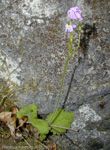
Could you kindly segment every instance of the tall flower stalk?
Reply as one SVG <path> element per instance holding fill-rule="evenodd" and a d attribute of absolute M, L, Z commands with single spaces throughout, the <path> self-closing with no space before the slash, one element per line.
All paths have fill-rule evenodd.
<path fill-rule="evenodd" d="M 69 20 L 70 20 L 69 25 L 67 23 L 65 27 L 65 32 L 67 32 L 68 42 L 69 52 L 68 57 L 66 61 L 63 73 L 61 85 L 59 94 L 56 106 L 53 112 L 53 114 L 50 120 L 49 124 L 51 124 L 53 122 L 56 112 L 57 111 L 59 102 L 61 95 L 63 85 L 65 74 L 67 67 L 68 62 L 70 58 L 78 49 L 80 45 L 80 41 L 81 33 L 82 25 L 81 21 L 83 20 L 82 15 L 81 17 L 82 11 L 78 8 L 80 7 L 73 7 L 69 9 L 67 13 Z M 74 20 L 78 20 L 77 19 L 79 20 L 79 33 L 78 44 L 75 50 L 73 48 L 73 39 L 74 33 L 73 35 L 74 29 L 75 27 L 76 29 L 76 25 L 73 24 Z"/>

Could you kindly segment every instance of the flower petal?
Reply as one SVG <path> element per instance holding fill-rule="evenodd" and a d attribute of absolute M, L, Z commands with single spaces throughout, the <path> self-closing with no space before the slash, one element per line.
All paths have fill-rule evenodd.
<path fill-rule="evenodd" d="M 83 20 L 83 19 L 81 15 L 82 12 L 79 7 L 75 6 L 77 7 L 73 7 L 68 10 L 67 14 L 70 20 L 74 20 L 78 19 Z"/>
<path fill-rule="evenodd" d="M 76 28 L 76 25 L 72 25 L 73 28 Z"/>
<path fill-rule="evenodd" d="M 75 12 L 76 17 L 81 20 L 83 20 L 81 16 L 78 12 Z"/>

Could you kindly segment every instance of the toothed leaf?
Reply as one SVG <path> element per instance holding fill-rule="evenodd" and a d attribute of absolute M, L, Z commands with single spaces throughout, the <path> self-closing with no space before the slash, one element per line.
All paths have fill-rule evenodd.
<path fill-rule="evenodd" d="M 50 128 L 47 121 L 42 119 L 33 119 L 32 122 L 31 122 L 33 126 L 37 128 L 40 134 L 48 134 L 50 129 Z"/>
<path fill-rule="evenodd" d="M 71 123 L 73 122 L 73 118 L 75 115 L 76 114 L 66 111 L 62 110 L 64 109 L 61 109 L 57 110 L 54 118 L 51 124 L 54 125 L 62 127 L 69 128 L 71 127 Z M 58 134 L 59 135 L 61 133 L 65 133 L 66 131 L 66 129 L 64 129 L 56 127 L 51 127 L 54 129 L 51 129 L 51 132 L 53 132 L 53 134 Z M 52 113 L 48 115 L 46 120 L 49 122 L 50 122 L 51 118 L 53 114 L 54 113 Z M 60 132 L 57 132 L 58 130 Z M 55 131 L 56 129 L 57 131 Z"/>
<path fill-rule="evenodd" d="M 28 106 L 30 107 L 24 107 L 21 109 L 20 110 L 19 112 L 18 110 L 17 117 L 19 119 L 24 116 L 27 116 L 28 117 L 28 121 L 31 121 L 33 117 L 34 118 L 37 118 L 37 110 L 38 110 L 36 105 L 35 104 L 31 104 L 31 105 Z"/>

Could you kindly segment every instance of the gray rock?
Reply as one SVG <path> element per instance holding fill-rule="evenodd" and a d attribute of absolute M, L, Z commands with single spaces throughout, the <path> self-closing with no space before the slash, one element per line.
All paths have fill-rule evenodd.
<path fill-rule="evenodd" d="M 60 108 L 64 103 L 64 109 L 75 113 L 76 115 L 72 124 L 71 123 L 71 128 L 80 130 L 77 132 L 72 132 L 68 131 L 66 134 L 67 137 L 61 137 L 55 136 L 51 137 L 58 145 L 58 149 L 68 149 L 75 150 L 79 149 L 84 150 L 106 150 L 110 149 L 110 92 L 110 33 L 109 35 L 110 27 L 110 2 L 107 0 L 102 1 L 88 0 L 76 0 L 72 1 L 68 0 L 45 0 L 45 2 L 42 0 L 9 0 L 0 0 L 0 66 L 4 65 L 5 66 L 0 68 L 0 76 L 8 82 L 13 82 L 18 86 L 16 92 L 18 98 L 24 105 L 28 105 L 34 103 L 38 106 L 40 115 L 46 115 L 53 111 L 58 97 L 64 66 L 68 55 L 68 45 L 65 33 L 65 24 L 69 21 L 66 14 L 70 7 L 79 6 L 83 13 L 83 26 L 80 49 L 69 61 L 66 74 L 59 106 Z M 74 32 L 75 39 L 74 43 L 77 44 L 78 32 L 76 28 Z M 71 139 L 74 144 L 69 140 Z"/>

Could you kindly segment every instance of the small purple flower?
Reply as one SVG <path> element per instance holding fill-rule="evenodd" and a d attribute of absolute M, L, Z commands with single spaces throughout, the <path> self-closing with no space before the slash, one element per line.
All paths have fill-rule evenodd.
<path fill-rule="evenodd" d="M 66 27 L 65 32 L 73 32 L 73 28 L 72 25 L 70 25 L 66 24 Z"/>
<path fill-rule="evenodd" d="M 70 38 L 70 33 L 73 32 L 73 28 L 76 28 L 76 25 L 70 25 L 66 24 L 65 28 L 66 26 L 65 31 L 66 32 L 68 33 L 68 38 Z"/>
<path fill-rule="evenodd" d="M 83 20 L 82 16 L 81 15 L 82 11 L 78 8 L 80 7 L 74 7 L 70 8 L 70 10 L 68 10 L 67 14 L 70 20 L 77 20 L 75 19 Z"/>

